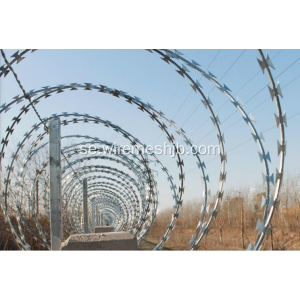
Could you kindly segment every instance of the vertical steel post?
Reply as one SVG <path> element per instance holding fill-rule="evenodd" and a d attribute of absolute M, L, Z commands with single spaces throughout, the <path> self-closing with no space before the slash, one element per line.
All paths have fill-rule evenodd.
<path fill-rule="evenodd" d="M 89 233 L 88 222 L 88 207 L 87 190 L 87 178 L 83 179 L 83 221 L 84 233 Z"/>
<path fill-rule="evenodd" d="M 92 203 L 92 211 L 91 215 L 92 225 L 92 232 L 94 232 L 95 224 L 95 200 L 93 200 Z"/>
<path fill-rule="evenodd" d="M 49 128 L 49 135 L 50 175 L 50 221 L 51 243 L 51 250 L 61 250 L 62 230 L 62 206 L 61 183 L 61 138 L 60 119 L 56 118 L 50 121 Z"/>
<path fill-rule="evenodd" d="M 96 210 L 96 226 L 99 226 L 99 210 L 97 205 Z"/>
<path fill-rule="evenodd" d="M 39 179 L 38 174 L 39 176 L 39 172 L 40 171 L 36 170 L 36 194 L 35 199 L 36 197 L 35 201 L 36 199 L 36 215 L 38 218 L 39 210 Z"/>

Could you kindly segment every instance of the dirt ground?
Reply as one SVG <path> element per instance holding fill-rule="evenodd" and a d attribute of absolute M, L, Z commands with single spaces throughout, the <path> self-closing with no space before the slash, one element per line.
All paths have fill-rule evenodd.
<path fill-rule="evenodd" d="M 215 229 L 210 230 L 208 235 L 201 243 L 199 250 L 223 250 L 227 251 L 232 250 L 246 250 L 250 241 L 254 244 L 256 236 L 254 229 L 245 230 L 244 239 L 244 248 L 242 240 L 240 229 L 225 228 L 223 231 L 223 241 L 221 241 L 219 231 Z M 300 233 L 296 232 L 291 232 L 290 230 L 280 229 L 273 229 L 273 241 L 270 237 L 264 241 L 261 250 L 300 250 Z M 181 228 L 183 229 L 177 229 L 170 238 L 164 245 L 164 250 L 187 250 L 189 245 L 189 241 L 195 230 Z M 139 248 L 141 250 L 152 250 L 155 245 L 159 242 L 159 237 L 150 232 L 146 239 L 140 243 Z"/>

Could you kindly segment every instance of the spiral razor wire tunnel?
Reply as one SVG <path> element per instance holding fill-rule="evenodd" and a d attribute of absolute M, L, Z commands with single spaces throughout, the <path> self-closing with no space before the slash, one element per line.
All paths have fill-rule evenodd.
<path fill-rule="evenodd" d="M 31 250 L 29 239 L 33 239 L 42 248 L 51 249 L 51 240 L 49 228 L 50 210 L 50 190 L 49 157 L 44 158 L 34 176 L 29 176 L 31 164 L 38 156 L 49 148 L 49 126 L 55 119 L 61 127 L 70 126 L 76 131 L 76 126 L 91 123 L 115 132 L 127 140 L 129 144 L 145 149 L 148 141 L 141 141 L 126 130 L 108 120 L 82 112 L 64 112 L 41 118 L 39 109 L 45 99 L 53 95 L 71 91 L 82 91 L 95 92 L 109 95 L 138 108 L 157 125 L 175 150 L 178 138 L 183 138 L 187 146 L 194 145 L 184 130 L 178 126 L 161 111 L 156 110 L 150 103 L 119 89 L 99 84 L 85 83 L 74 83 L 51 86 L 25 91 L 20 79 L 14 69 L 14 65 L 21 62 L 28 54 L 36 52 L 35 48 L 17 51 L 10 59 L 6 58 L 5 51 L 0 50 L 5 63 L 0 68 L 0 76 L 4 83 L 7 76 L 14 76 L 22 93 L 0 107 L 0 114 L 4 114 L 11 109 L 18 111 L 7 128 L 1 143 L 0 158 L 1 180 L 1 205 L 5 220 L 9 225 L 14 238 L 20 249 Z M 128 153 L 121 146 L 94 136 L 73 134 L 61 136 L 61 140 L 68 141 L 69 145 L 61 148 L 61 174 L 63 234 L 67 236 L 76 233 L 91 232 L 96 225 L 108 224 L 114 227 L 116 231 L 129 231 L 140 241 L 144 239 L 155 221 L 158 209 L 159 191 L 154 175 L 153 164 L 160 167 L 170 185 L 174 206 L 171 220 L 159 242 L 153 250 L 161 250 L 164 244 L 170 237 L 179 217 L 185 190 L 185 176 L 184 163 L 181 152 L 176 151 L 177 173 L 175 177 L 153 152 L 138 151 L 134 153 Z M 280 162 L 275 174 L 271 173 L 269 166 L 271 160 L 269 152 L 265 149 L 263 135 L 256 130 L 254 117 L 246 112 L 240 99 L 234 97 L 228 86 L 220 83 L 215 75 L 208 71 L 204 71 L 196 61 L 185 59 L 183 54 L 179 51 L 148 49 L 151 54 L 160 58 L 186 80 L 201 102 L 215 128 L 220 148 L 220 173 L 218 190 L 212 193 L 209 187 L 210 179 L 203 156 L 197 150 L 192 154 L 199 171 L 199 196 L 203 193 L 204 203 L 198 216 L 200 220 L 190 241 L 186 248 L 190 250 L 198 250 L 203 239 L 208 234 L 213 219 L 217 218 L 223 196 L 227 173 L 227 158 L 224 133 L 218 116 L 214 110 L 212 101 L 204 92 L 199 80 L 192 78 L 190 74 L 191 69 L 204 79 L 214 84 L 218 91 L 226 96 L 250 128 L 253 140 L 258 146 L 260 163 L 264 166 L 263 180 L 265 195 L 262 200 L 264 211 L 262 220 L 258 219 L 256 228 L 257 236 L 255 243 L 248 246 L 248 250 L 259 250 L 264 239 L 270 232 L 272 218 L 279 201 L 280 188 L 282 184 L 286 146 L 285 134 L 286 114 L 282 112 L 280 100 L 283 97 L 279 83 L 275 83 L 271 70 L 274 66 L 269 56 L 258 50 L 258 62 L 262 72 L 268 76 L 269 84 L 268 88 L 277 112 L 275 119 L 280 138 L 277 144 Z M 19 142 L 13 153 L 8 157 L 9 142 L 14 134 L 22 124 L 22 117 L 33 109 L 39 121 L 31 126 Z M 83 145 L 94 145 L 98 151 L 108 146 L 117 151 L 103 152 L 82 156 L 78 155 Z M 88 228 L 84 228 L 83 215 L 83 185 L 87 185 L 87 200 Z M 42 211 L 47 222 L 42 222 L 38 214 Z M 110 167 L 110 162 L 117 164 L 122 168 Z M 201 180 L 204 188 L 200 190 Z"/>

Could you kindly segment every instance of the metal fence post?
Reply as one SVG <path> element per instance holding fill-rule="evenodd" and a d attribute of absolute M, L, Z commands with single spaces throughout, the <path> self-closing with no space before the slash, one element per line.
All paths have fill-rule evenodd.
<path fill-rule="evenodd" d="M 92 211 L 91 215 L 92 223 L 92 232 L 94 232 L 95 226 L 95 200 L 92 200 Z"/>
<path fill-rule="evenodd" d="M 50 222 L 51 244 L 51 250 L 61 250 L 62 230 L 62 206 L 61 183 L 61 140 L 60 119 L 56 118 L 51 120 L 49 126 L 49 140 L 50 180 Z"/>
<path fill-rule="evenodd" d="M 88 205 L 87 200 L 88 202 L 87 195 L 87 178 L 83 179 L 83 217 L 84 233 L 89 233 L 88 222 Z"/>

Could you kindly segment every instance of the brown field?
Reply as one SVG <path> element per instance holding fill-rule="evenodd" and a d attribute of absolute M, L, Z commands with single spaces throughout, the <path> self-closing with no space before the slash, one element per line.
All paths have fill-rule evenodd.
<path fill-rule="evenodd" d="M 199 250 L 218 250 L 216 251 L 225 250 L 245 250 L 251 240 L 255 240 L 256 235 L 253 228 L 246 231 L 245 234 L 245 246 L 242 247 L 241 239 L 239 239 L 240 229 L 224 228 L 223 233 L 223 242 L 220 241 L 219 231 L 216 229 L 211 229 L 206 239 L 203 241 Z M 273 247 L 272 245 L 270 237 L 263 244 L 262 250 L 300 250 L 300 236 L 299 232 L 295 232 L 291 233 L 289 230 L 275 229 L 273 227 Z M 193 229 L 183 229 L 175 229 L 176 233 L 174 232 L 169 240 L 165 243 L 164 250 L 188 250 L 188 243 L 191 237 L 194 233 Z M 159 239 L 151 234 L 149 234 L 145 240 L 140 243 L 139 250 L 152 250 L 155 245 L 159 242 Z"/>
<path fill-rule="evenodd" d="M 254 245 L 257 235 L 255 229 L 258 218 L 263 219 L 263 208 L 261 208 L 261 200 L 263 193 L 258 193 L 254 196 L 250 196 L 249 190 L 245 189 L 238 192 L 239 197 L 235 196 L 237 192 L 227 192 L 221 205 L 217 218 L 212 222 L 208 236 L 202 240 L 199 250 L 246 250 L 250 242 Z M 299 176 L 291 178 L 287 178 L 282 188 L 280 196 L 280 204 L 276 212 L 272 221 L 272 228 L 268 238 L 263 243 L 261 250 L 300 250 L 300 183 Z M 195 230 L 199 220 L 201 205 L 201 201 L 186 201 L 181 208 L 178 222 L 170 238 L 164 245 L 164 250 L 188 250 L 190 238 L 195 234 Z M 145 240 L 140 243 L 139 250 L 152 250 L 166 231 L 166 229 L 171 219 L 172 211 L 171 209 L 158 214 L 156 220 L 148 234 Z M 13 238 L 8 225 L 4 221 L 3 214 L 0 208 L 0 250 L 19 250 Z M 44 249 L 32 238 L 30 233 L 25 231 L 26 238 L 34 250 L 40 250 Z M 44 230 L 49 233 L 49 223 L 48 218 L 41 215 L 39 218 L 40 223 Z M 35 226 L 33 220 L 27 219 L 28 225 Z M 16 219 L 12 218 L 13 223 L 16 224 Z"/>
<path fill-rule="evenodd" d="M 255 229 L 258 218 L 263 219 L 263 209 L 261 206 L 261 200 L 263 193 L 257 193 L 254 197 L 249 195 L 250 191 L 246 189 L 235 192 L 228 192 L 223 201 L 217 218 L 213 221 L 208 236 L 202 240 L 199 250 L 246 250 L 250 242 L 254 244 L 257 237 L 257 233 Z M 300 250 L 300 183 L 299 176 L 291 177 L 287 177 L 281 191 L 280 204 L 273 218 L 271 231 L 267 239 L 263 243 L 261 250 Z M 195 229 L 199 220 L 199 212 L 201 208 L 199 201 L 191 201 L 183 204 L 177 224 L 169 240 L 164 244 L 165 250 L 187 250 L 189 246 L 189 242 L 192 236 L 195 235 Z M 150 250 L 160 239 L 166 231 L 166 229 L 171 219 L 172 210 L 167 210 L 158 215 L 156 221 L 145 240 L 140 243 L 140 250 Z M 236 194 L 240 195 L 237 197 L 231 196 Z"/>

